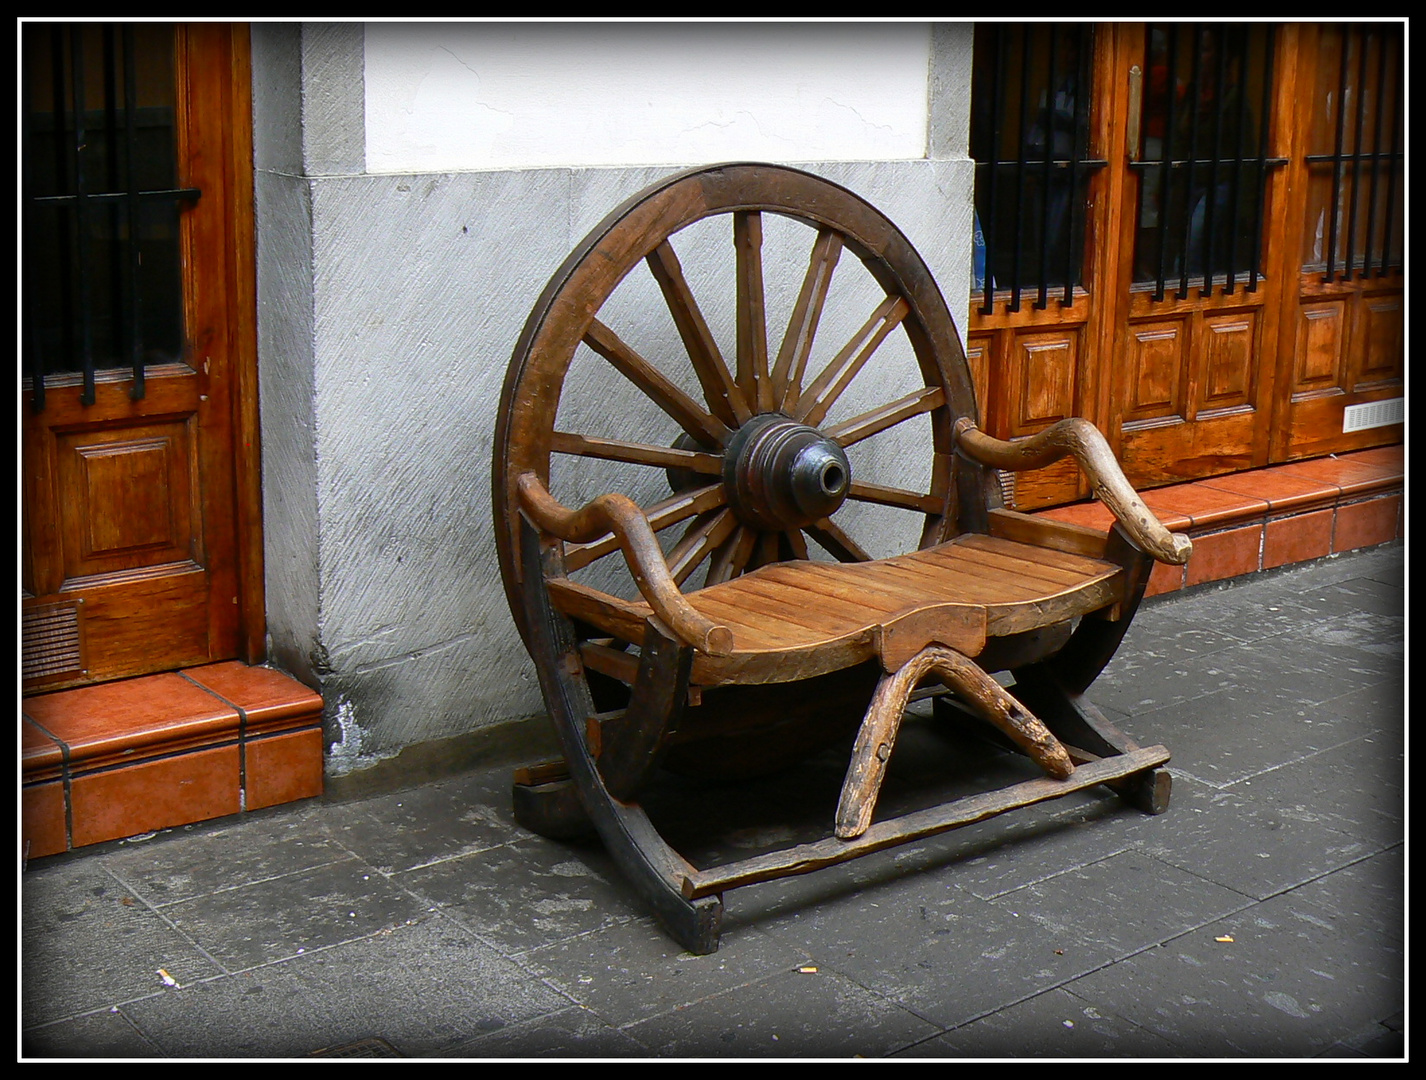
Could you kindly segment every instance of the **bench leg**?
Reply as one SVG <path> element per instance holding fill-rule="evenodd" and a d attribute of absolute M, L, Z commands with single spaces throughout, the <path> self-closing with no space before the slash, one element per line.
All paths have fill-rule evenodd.
<path fill-rule="evenodd" d="M 719 894 L 691 901 L 682 894 L 682 883 L 697 871 L 662 839 L 639 804 L 614 798 L 603 780 L 596 755 L 587 742 L 586 723 L 595 713 L 587 683 L 577 675 L 581 669 L 572 625 L 550 604 L 540 568 L 544 565 L 538 536 L 526 522 L 523 526 L 525 576 L 523 586 L 540 616 L 529 628 L 529 646 L 579 803 L 617 865 L 673 939 L 690 953 L 705 954 L 717 951 L 723 908 Z M 555 792 L 537 798 L 558 809 L 558 821 L 567 822 L 573 817 L 569 793 Z"/>
<path fill-rule="evenodd" d="M 529 775 L 536 770 L 524 769 L 517 770 L 512 788 L 512 801 L 515 820 L 524 828 L 548 839 L 570 840 L 588 837 L 596 832 L 593 822 L 585 811 L 576 786 L 569 776 L 567 764 L 560 760 L 536 767 L 538 772 L 550 775 Z"/>
<path fill-rule="evenodd" d="M 1067 684 L 1052 664 L 1038 664 L 1014 671 L 1015 683 L 1010 692 L 1045 721 L 1047 726 L 1064 742 L 1102 758 L 1124 754 L 1140 749 L 1139 744 L 1116 726 L 1081 693 Z M 1116 782 L 1114 788 L 1125 801 L 1146 813 L 1159 814 L 1167 811 L 1171 792 L 1171 776 L 1166 769 L 1157 768 Z"/>
<path fill-rule="evenodd" d="M 882 677 L 857 737 L 837 809 L 835 835 L 845 840 L 861 836 L 869 827 L 886 768 L 910 694 L 922 680 L 934 674 L 960 695 L 977 715 L 993 724 L 1055 779 L 1066 779 L 1075 768 L 1063 746 L 1039 719 L 969 659 L 946 646 L 932 645 L 922 650 L 896 672 Z"/>

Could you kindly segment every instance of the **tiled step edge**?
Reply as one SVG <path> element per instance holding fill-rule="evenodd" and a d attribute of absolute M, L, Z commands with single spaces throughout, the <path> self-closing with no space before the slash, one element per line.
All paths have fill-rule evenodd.
<path fill-rule="evenodd" d="M 1157 564 L 1145 595 L 1157 595 L 1395 540 L 1403 536 L 1404 448 L 1399 445 L 1262 468 L 1143 492 L 1144 501 L 1170 530 L 1187 532 L 1194 541 L 1194 554 L 1184 568 Z M 1114 520 L 1102 503 L 1092 501 L 1038 512 L 1044 516 L 1106 530 Z"/>
<path fill-rule="evenodd" d="M 23 699 L 22 711 L 22 858 L 35 858 L 79 847 L 319 795 L 323 788 L 322 698 L 281 672 L 233 661 Z"/>

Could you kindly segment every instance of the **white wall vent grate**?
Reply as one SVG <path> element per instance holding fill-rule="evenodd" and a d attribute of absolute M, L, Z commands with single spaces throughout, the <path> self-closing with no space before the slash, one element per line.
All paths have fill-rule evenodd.
<path fill-rule="evenodd" d="M 1404 422 L 1404 396 L 1345 407 L 1344 413 L 1343 432 L 1347 433 L 1375 428 Z"/>

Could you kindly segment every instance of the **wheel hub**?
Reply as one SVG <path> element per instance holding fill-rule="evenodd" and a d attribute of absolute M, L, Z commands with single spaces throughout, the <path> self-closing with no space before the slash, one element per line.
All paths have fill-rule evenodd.
<path fill-rule="evenodd" d="M 843 448 L 816 429 L 774 412 L 749 419 L 730 439 L 724 455 L 723 476 L 730 506 L 741 521 L 762 530 L 777 531 L 802 528 L 834 513 L 846 499 L 850 486 L 850 466 Z"/>

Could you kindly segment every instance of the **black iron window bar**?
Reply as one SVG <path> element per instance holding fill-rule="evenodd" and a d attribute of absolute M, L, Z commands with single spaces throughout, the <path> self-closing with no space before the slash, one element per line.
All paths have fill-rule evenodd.
<path fill-rule="evenodd" d="M 1267 140 L 1271 103 L 1275 28 L 1267 26 L 1255 152 L 1249 152 L 1246 135 L 1249 128 L 1248 95 L 1241 91 L 1246 72 L 1240 71 L 1235 114 L 1222 107 L 1228 92 L 1229 33 L 1236 30 L 1244 36 L 1236 54 L 1246 62 L 1246 27 L 1167 25 L 1167 73 L 1163 148 L 1159 159 L 1132 160 L 1129 167 L 1139 172 L 1141 194 L 1146 176 L 1156 173 L 1160 204 L 1157 221 L 1153 300 L 1163 301 L 1170 276 L 1170 248 L 1179 252 L 1177 299 L 1187 298 L 1195 278 L 1202 296 L 1211 294 L 1215 282 L 1221 281 L 1224 295 L 1232 295 L 1241 276 L 1246 291 L 1255 292 L 1258 284 L 1267 170 L 1288 164 L 1286 158 L 1267 156 Z M 1205 78 L 1213 80 L 1214 113 L 1206 119 L 1198 107 L 1190 108 L 1185 132 L 1177 95 L 1180 31 L 1192 33 L 1193 53 L 1186 100 L 1196 102 Z M 1221 243 L 1216 215 L 1223 209 L 1234 215 L 1243 205 L 1251 206 L 1251 216 L 1244 229 L 1228 224 L 1226 245 Z M 1211 35 L 1216 63 L 1206 72 L 1199 41 Z M 1195 195 L 1201 201 L 1202 225 L 1195 230 Z M 1227 186 L 1226 207 L 1220 207 L 1216 192 Z M 1236 135 L 1236 139 L 1225 138 L 1225 122 Z M 1206 173 L 1207 184 L 1194 182 Z M 1239 240 L 1246 233 L 1246 251 Z"/>
<path fill-rule="evenodd" d="M 36 195 L 34 155 L 39 152 L 31 79 L 23 78 L 22 224 L 27 240 L 27 261 L 33 266 L 34 245 L 39 243 L 38 219 L 42 211 L 69 215 L 71 226 L 59 253 L 62 276 L 72 287 L 61 299 L 68 337 L 78 354 L 83 383 L 80 400 L 85 405 L 94 404 L 96 367 L 91 311 L 95 269 L 85 254 L 94 231 L 96 208 L 114 204 L 121 208 L 124 240 L 117 268 L 118 292 L 123 297 L 125 350 L 132 365 L 131 397 L 137 401 L 145 396 L 145 368 L 139 280 L 141 254 L 136 231 L 140 203 L 157 200 L 178 204 L 195 202 L 202 194 L 196 187 L 138 191 L 134 176 L 138 140 L 136 126 L 138 103 L 135 56 L 132 26 L 102 28 L 105 77 L 103 119 L 107 160 L 92 164 L 89 142 L 93 131 L 88 118 L 83 42 L 79 31 L 56 26 L 51 35 L 56 176 L 71 175 L 74 189 L 65 194 Z M 32 404 L 35 411 L 44 410 L 46 376 L 68 368 L 47 363 L 40 336 L 35 288 L 27 286 L 25 304 L 30 330 L 24 342 L 33 391 Z M 114 54 L 116 32 L 123 60 L 122 107 L 118 106 Z M 122 123 L 123 168 L 114 152 Z M 68 90 L 75 107 L 69 116 L 64 108 Z M 70 86 L 63 85 L 67 45 Z M 72 127 L 72 139 L 63 139 L 67 124 Z"/>
<path fill-rule="evenodd" d="M 1044 28 L 1023 26 L 1019 62 L 1018 156 L 1006 160 L 999 157 L 1008 113 L 1006 78 L 1011 69 L 1009 27 L 988 27 L 994 38 L 995 61 L 990 106 L 980 114 L 990 118 L 990 159 L 975 161 L 976 204 L 986 209 L 981 222 L 985 255 L 982 315 L 993 311 L 997 281 L 1010 281 L 1008 312 L 1019 312 L 1023 292 L 1034 292 L 1036 310 L 1048 307 L 1052 258 L 1051 191 L 1055 178 L 1068 176 L 1068 236 L 1062 259 L 1062 302 L 1072 304 L 1074 284 L 1080 275 L 1085 225 L 1085 191 L 1089 176 L 1108 162 L 1088 156 L 1091 26 L 1068 27 L 1057 23 Z M 1044 152 L 1032 157 L 1030 133 L 1036 120 L 1031 110 L 1033 57 L 1036 33 L 1048 33 L 1049 60 L 1043 142 Z M 1066 157 L 1053 155 L 1053 116 L 1062 80 L 1074 78 L 1071 151 Z M 1024 233 L 1028 213 L 1039 217 L 1037 272 L 1027 272 Z M 1004 237 L 1000 235 L 1002 198 L 1023 211 L 1014 215 L 1014 233 L 1008 261 L 1001 258 Z M 1079 63 L 1074 71 L 1059 71 L 1061 34 L 1075 34 Z M 1038 201 L 1028 194 L 1032 179 L 1038 179 Z"/>
<path fill-rule="evenodd" d="M 1391 257 L 1391 241 L 1395 219 L 1397 173 L 1404 169 L 1404 154 L 1401 149 L 1402 83 L 1399 75 L 1393 93 L 1390 148 L 1382 150 L 1383 123 L 1388 67 L 1388 51 L 1398 34 L 1366 31 L 1354 35 L 1344 28 L 1340 60 L 1334 152 L 1306 156 L 1309 165 L 1332 165 L 1332 184 L 1323 281 L 1350 280 L 1356 267 L 1354 245 L 1363 167 L 1367 169 L 1368 200 L 1359 277 L 1384 276 L 1394 269 L 1401 269 L 1403 260 Z M 1368 111 L 1368 95 L 1362 91 L 1367 82 L 1370 38 L 1376 37 L 1378 74 L 1374 108 L 1374 135 L 1371 149 L 1363 151 L 1363 132 Z M 1349 44 L 1356 39 L 1358 75 L 1356 83 L 1353 152 L 1346 150 L 1346 124 L 1350 66 Z M 1340 272 L 1337 266 L 1338 214 L 1348 167 L 1350 171 L 1348 218 L 1345 233 L 1345 250 Z M 1387 175 L 1381 247 L 1374 267 L 1372 237 L 1377 217 L 1379 182 L 1383 170 Z"/>

